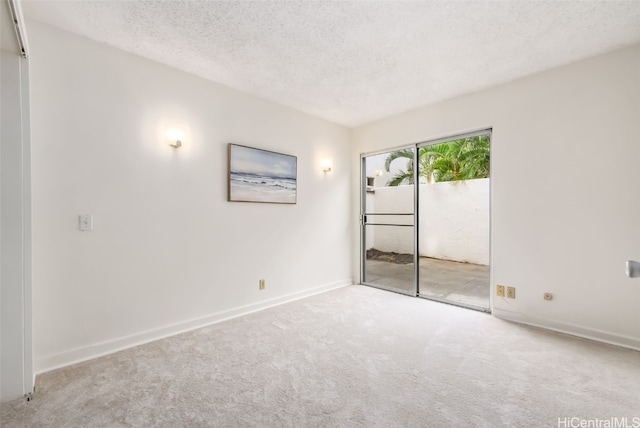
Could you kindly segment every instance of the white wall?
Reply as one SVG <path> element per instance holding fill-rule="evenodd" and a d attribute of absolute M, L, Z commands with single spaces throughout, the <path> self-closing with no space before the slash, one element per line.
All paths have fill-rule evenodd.
<path fill-rule="evenodd" d="M 490 193 L 490 178 L 452 182 L 444 182 L 421 185 L 419 199 L 420 216 L 419 220 L 420 250 L 421 255 L 442 259 L 488 265 L 490 261 L 489 249 L 490 245 L 490 215 L 489 211 Z"/>
<path fill-rule="evenodd" d="M 358 189 L 358 154 L 379 151 L 389 147 L 425 141 L 469 131 L 492 127 L 492 285 L 503 284 L 517 287 L 517 300 L 493 298 L 494 315 L 630 346 L 640 348 L 640 281 L 628 279 L 624 274 L 625 259 L 640 258 L 640 191 L 640 170 L 637 166 L 640 150 L 640 45 L 572 64 L 510 83 L 382 120 L 354 130 L 352 187 Z M 544 291 L 554 293 L 552 302 L 542 300 Z M 354 258 L 360 253 L 357 243 L 353 248 Z M 359 242 L 355 226 L 353 243 Z"/>
<path fill-rule="evenodd" d="M 421 256 L 487 265 L 489 264 L 490 229 L 489 224 L 489 192 L 490 178 L 463 181 L 422 184 L 419 188 L 419 250 Z M 369 201 L 368 212 L 414 212 L 414 185 L 404 185 L 395 187 L 375 187 L 375 193 L 368 193 Z M 374 247 L 379 250 L 410 254 L 414 253 L 413 237 L 405 240 L 397 238 L 406 235 L 406 231 L 393 227 L 378 227 L 371 236 L 367 236 L 367 249 Z M 402 221 L 402 217 L 397 217 L 394 221 Z"/>
<path fill-rule="evenodd" d="M 0 362 L 0 403 L 16 399 L 32 392 L 33 384 L 31 344 L 31 253 L 30 174 L 28 61 L 20 56 L 16 37 L 13 28 L 7 2 L 1 1 L 0 6 L 0 113 L 0 181 L 1 185 L 0 212 Z"/>
<path fill-rule="evenodd" d="M 32 128 L 34 231 L 34 361 L 38 372 L 290 299 L 352 282 L 350 243 L 350 130 L 91 41 L 33 22 L 28 23 L 32 53 Z M 227 144 L 232 142 L 281 152 L 298 156 L 298 203 L 294 205 L 227 203 Z M 173 124 L 188 128 L 183 147 L 177 150 L 165 145 L 163 130 Z M 94 232 L 78 231 L 78 214 L 94 215 Z M 333 158 L 333 172 L 324 174 L 319 166 L 323 157 Z M 266 278 L 266 290 L 258 291 L 258 280 Z"/>

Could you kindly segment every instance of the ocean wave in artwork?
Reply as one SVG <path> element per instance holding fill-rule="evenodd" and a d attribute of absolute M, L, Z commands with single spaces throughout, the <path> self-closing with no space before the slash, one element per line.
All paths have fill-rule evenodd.
<path fill-rule="evenodd" d="M 296 203 L 296 198 L 297 182 L 295 178 L 281 177 L 238 172 L 230 172 L 230 182 L 232 199 L 236 201 L 270 202 L 285 203 Z"/>

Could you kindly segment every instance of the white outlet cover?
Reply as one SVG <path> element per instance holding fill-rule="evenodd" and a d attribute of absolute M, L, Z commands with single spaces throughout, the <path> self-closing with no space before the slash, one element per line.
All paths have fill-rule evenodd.
<path fill-rule="evenodd" d="M 79 220 L 80 228 L 81 231 L 92 231 L 93 229 L 93 218 L 91 215 L 85 214 L 79 216 Z"/>

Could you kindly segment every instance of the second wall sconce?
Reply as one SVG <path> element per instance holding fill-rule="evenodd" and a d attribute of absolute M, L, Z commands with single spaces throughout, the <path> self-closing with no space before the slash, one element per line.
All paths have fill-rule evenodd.
<path fill-rule="evenodd" d="M 322 171 L 326 173 L 326 172 L 330 172 L 332 169 L 332 162 L 330 159 L 326 159 L 322 161 Z"/>
<path fill-rule="evenodd" d="M 172 128 L 167 131 L 167 136 L 168 144 L 172 147 L 176 148 L 176 149 L 181 147 L 184 139 L 184 133 L 181 129 L 177 128 Z"/>

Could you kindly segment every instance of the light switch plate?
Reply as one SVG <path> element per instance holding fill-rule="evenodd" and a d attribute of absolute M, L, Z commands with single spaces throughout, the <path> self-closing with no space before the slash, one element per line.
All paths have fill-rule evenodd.
<path fill-rule="evenodd" d="M 83 231 L 92 231 L 93 229 L 93 219 L 91 215 L 85 214 L 79 216 L 79 220 L 80 230 Z"/>

